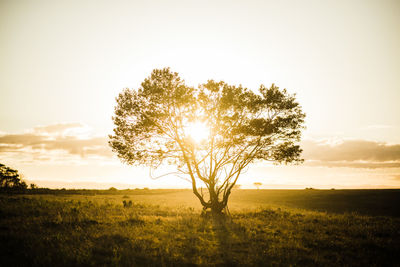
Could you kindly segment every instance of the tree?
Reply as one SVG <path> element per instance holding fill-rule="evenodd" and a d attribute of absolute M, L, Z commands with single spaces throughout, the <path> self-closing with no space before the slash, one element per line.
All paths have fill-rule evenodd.
<path fill-rule="evenodd" d="M 259 188 L 262 184 L 261 182 L 255 182 L 252 184 L 257 187 L 258 190 Z"/>
<path fill-rule="evenodd" d="M 33 191 L 33 189 L 38 189 L 38 186 L 36 184 L 32 183 L 31 182 L 30 187 Z"/>
<path fill-rule="evenodd" d="M 187 86 L 177 73 L 165 68 L 155 70 L 146 78 L 138 89 L 124 89 L 116 99 L 117 103 L 113 120 L 115 125 L 114 134 L 110 136 L 109 144 L 123 162 L 132 165 L 145 165 L 156 168 L 165 163 L 175 165 L 178 176 L 191 182 L 193 192 L 205 209 L 210 209 L 215 214 L 220 214 L 227 205 L 230 194 L 239 177 L 249 165 L 257 160 L 265 160 L 277 163 L 301 162 L 300 156 L 302 149 L 296 144 L 300 139 L 305 116 L 294 95 L 289 95 L 285 89 L 281 90 L 273 84 L 268 88 L 261 84 L 258 94 L 241 86 L 229 85 L 222 81 L 218 82 L 211 80 L 197 88 Z"/>
<path fill-rule="evenodd" d="M 6 166 L 5 165 L 0 163 L 0 187 L 3 189 L 25 189 L 27 188 L 27 184 L 23 181 L 22 181 L 18 171 Z"/>

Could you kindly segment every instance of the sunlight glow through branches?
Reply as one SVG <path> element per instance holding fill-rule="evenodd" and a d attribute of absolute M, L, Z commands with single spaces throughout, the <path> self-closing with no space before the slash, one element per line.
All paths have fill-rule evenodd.
<path fill-rule="evenodd" d="M 208 138 L 210 134 L 210 131 L 206 123 L 198 121 L 194 121 L 189 124 L 188 125 L 185 129 L 185 132 L 186 136 L 191 138 L 194 142 L 199 143 L 200 143 Z"/>

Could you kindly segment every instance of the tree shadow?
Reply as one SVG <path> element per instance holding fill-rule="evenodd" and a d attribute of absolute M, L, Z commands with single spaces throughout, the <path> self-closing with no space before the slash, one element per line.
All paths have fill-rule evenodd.
<path fill-rule="evenodd" d="M 217 243 L 217 249 L 219 252 L 219 256 L 221 260 L 220 264 L 216 265 L 229 266 L 236 266 L 243 265 L 243 255 L 248 255 L 249 247 L 245 245 L 250 238 L 245 227 L 240 224 L 235 222 L 233 217 L 223 214 L 218 216 L 214 216 L 210 218 L 215 235 Z M 248 259 L 246 259 L 245 263 L 249 264 Z"/>

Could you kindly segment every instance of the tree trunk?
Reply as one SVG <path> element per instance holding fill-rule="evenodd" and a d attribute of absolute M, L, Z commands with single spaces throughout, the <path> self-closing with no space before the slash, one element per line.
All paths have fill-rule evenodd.
<path fill-rule="evenodd" d="M 212 203 L 211 206 L 211 211 L 213 215 L 221 215 L 222 213 L 223 208 L 224 208 L 221 202 L 216 202 L 218 203 Z"/>
<path fill-rule="evenodd" d="M 210 194 L 210 203 L 211 213 L 214 215 L 222 215 L 222 210 L 223 210 L 225 206 L 222 201 L 221 203 L 219 200 L 219 198 L 214 188 L 214 186 L 210 186 L 209 192 Z"/>

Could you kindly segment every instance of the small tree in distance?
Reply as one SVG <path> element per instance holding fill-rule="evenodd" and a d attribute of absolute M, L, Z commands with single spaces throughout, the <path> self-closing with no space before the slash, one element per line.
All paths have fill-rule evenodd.
<path fill-rule="evenodd" d="M 230 194 L 239 177 L 251 163 L 257 160 L 263 160 L 279 163 L 301 162 L 300 156 L 301 150 L 297 143 L 300 138 L 305 116 L 294 95 L 289 95 L 285 89 L 281 90 L 273 84 L 268 88 L 261 84 L 258 94 L 241 86 L 235 86 L 211 80 L 197 88 L 187 86 L 176 72 L 171 72 L 169 68 L 153 70 L 150 77 L 146 78 L 138 90 L 124 89 L 116 99 L 117 103 L 113 120 L 115 125 L 114 135 L 110 135 L 109 144 L 123 162 L 132 165 L 147 165 L 154 169 L 165 163 L 176 165 L 176 174 L 191 182 L 193 192 L 205 209 L 210 209 L 213 214 L 220 214 L 227 205 Z M 199 187 L 206 187 L 205 192 Z"/>
<path fill-rule="evenodd" d="M 253 185 L 257 187 L 258 190 L 261 185 L 262 187 L 262 183 L 260 182 L 254 182 Z"/>

